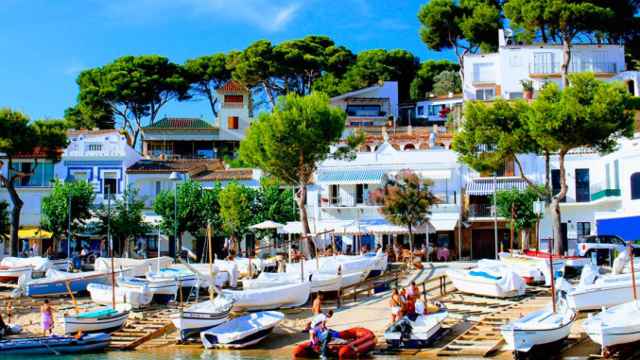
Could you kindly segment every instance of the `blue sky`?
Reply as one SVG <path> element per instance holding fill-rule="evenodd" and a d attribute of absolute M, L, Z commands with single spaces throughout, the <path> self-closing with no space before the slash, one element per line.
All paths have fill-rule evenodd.
<path fill-rule="evenodd" d="M 67 0 L 63 1 L 43 0 L 0 0 L 0 107 L 7 106 L 24 112 L 33 118 L 51 118 L 62 117 L 64 109 L 74 104 L 77 93 L 75 78 L 81 70 L 105 64 L 120 56 L 127 55 L 160 54 L 180 63 L 187 59 L 201 55 L 242 49 L 255 40 L 268 39 L 275 43 L 312 34 L 327 35 L 356 52 L 374 48 L 402 48 L 411 51 L 423 60 L 431 58 L 453 58 L 449 55 L 430 51 L 421 43 L 418 33 L 419 25 L 416 15 L 419 8 L 426 0 L 177 0 Z M 190 102 L 172 104 L 164 109 L 161 115 L 210 117 L 205 103 Z"/>

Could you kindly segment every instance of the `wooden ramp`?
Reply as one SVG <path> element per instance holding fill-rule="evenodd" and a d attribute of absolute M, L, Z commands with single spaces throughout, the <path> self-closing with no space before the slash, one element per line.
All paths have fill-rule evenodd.
<path fill-rule="evenodd" d="M 485 315 L 474 325 L 462 334 L 438 351 L 437 356 L 448 356 L 461 357 L 470 356 L 483 357 L 498 349 L 503 343 L 503 339 L 500 333 L 500 327 L 512 320 L 518 318 L 527 313 L 542 308 L 550 303 L 550 298 L 534 296 L 529 298 L 523 299 L 519 302 L 514 302 L 500 309 L 494 309 L 494 313 Z M 502 300 L 505 305 L 508 301 Z"/>
<path fill-rule="evenodd" d="M 169 317 L 175 313 L 175 310 L 160 310 L 152 311 L 142 314 L 140 318 L 130 318 L 124 328 L 112 334 L 110 348 L 120 350 L 131 350 L 146 342 L 158 337 L 175 328 Z"/>

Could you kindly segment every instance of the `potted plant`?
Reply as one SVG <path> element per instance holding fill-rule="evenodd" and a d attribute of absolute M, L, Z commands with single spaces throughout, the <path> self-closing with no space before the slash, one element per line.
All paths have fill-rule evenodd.
<path fill-rule="evenodd" d="M 534 92 L 533 84 L 532 80 L 521 80 L 521 83 L 523 91 L 523 95 L 524 99 L 531 100 L 533 97 L 533 90 Z"/>

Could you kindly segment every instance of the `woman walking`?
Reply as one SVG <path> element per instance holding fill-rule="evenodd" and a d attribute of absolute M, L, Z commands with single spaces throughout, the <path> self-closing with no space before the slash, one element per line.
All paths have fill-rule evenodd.
<path fill-rule="evenodd" d="M 53 313 L 53 309 L 49 303 L 48 299 L 45 299 L 43 304 L 40 309 L 43 332 L 43 336 L 53 335 L 54 322 Z"/>

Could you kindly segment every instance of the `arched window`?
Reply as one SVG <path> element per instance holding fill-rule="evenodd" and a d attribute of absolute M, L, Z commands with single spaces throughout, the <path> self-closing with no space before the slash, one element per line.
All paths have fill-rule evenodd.
<path fill-rule="evenodd" d="M 640 199 L 640 172 L 636 172 L 631 175 L 630 179 L 631 195 L 631 200 Z"/>
<path fill-rule="evenodd" d="M 412 144 L 406 144 L 404 147 L 404 149 L 405 151 L 410 150 L 415 150 L 415 146 Z"/>

